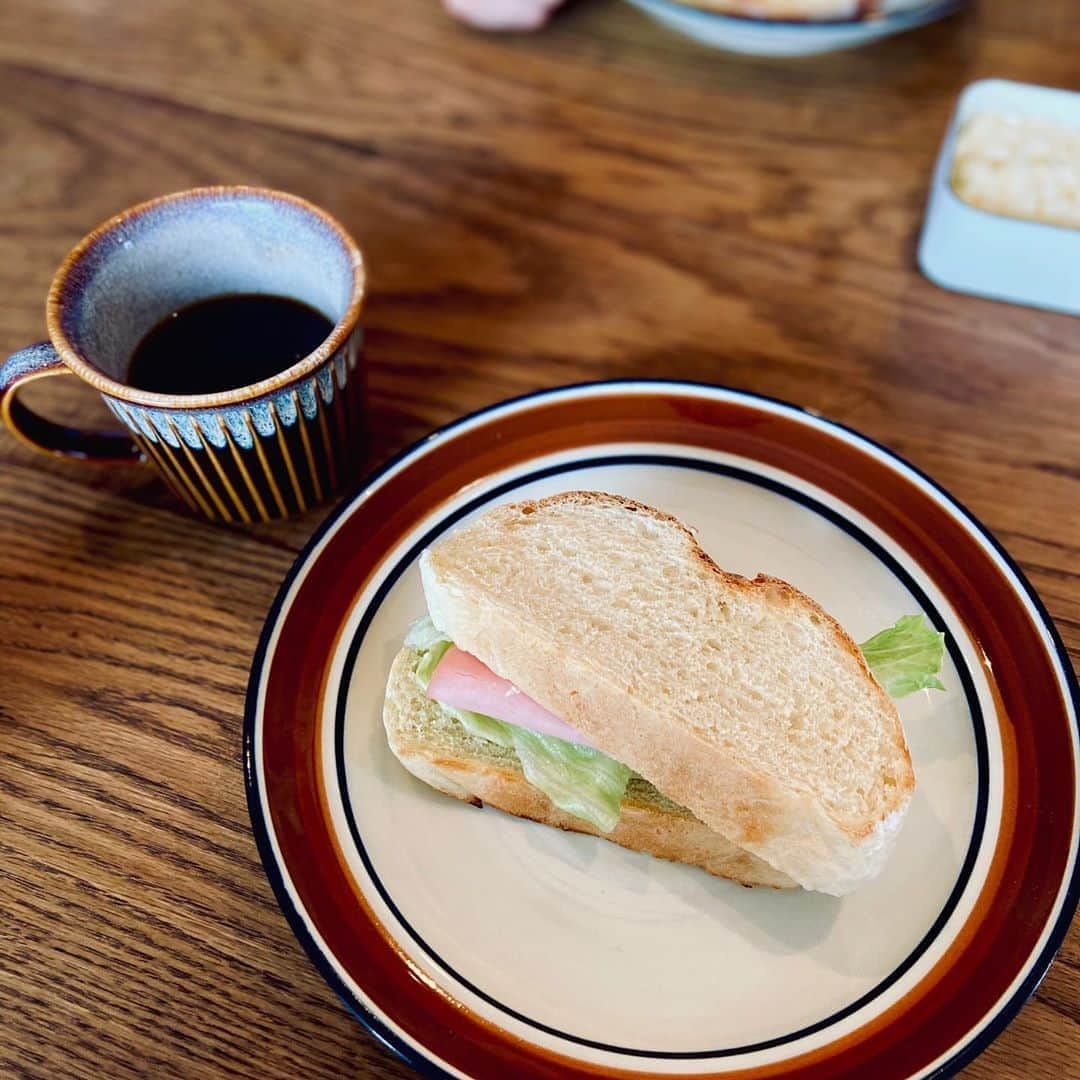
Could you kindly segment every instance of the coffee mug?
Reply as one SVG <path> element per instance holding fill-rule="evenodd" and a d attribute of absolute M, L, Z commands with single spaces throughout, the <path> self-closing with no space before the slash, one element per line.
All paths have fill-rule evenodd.
<path fill-rule="evenodd" d="M 359 318 L 364 295 L 364 267 L 360 249 L 337 221 L 305 200 L 276 191 L 238 186 L 201 188 L 165 196 L 123 211 L 88 235 L 70 252 L 53 280 L 46 305 L 49 340 L 17 352 L 0 367 L 0 414 L 11 431 L 25 443 L 54 455 L 99 462 L 146 462 L 155 466 L 169 487 L 194 511 L 215 521 L 252 523 L 299 513 L 322 501 L 347 480 L 360 442 L 362 394 Z M 128 368 L 137 347 L 147 334 L 172 314 L 215 297 L 253 295 L 285 297 L 320 312 L 333 327 L 314 351 L 267 378 L 239 388 L 193 394 L 151 392 L 130 385 Z M 37 415 L 18 399 L 18 390 L 33 379 L 72 373 L 96 389 L 129 433 L 97 433 L 72 430 Z"/>

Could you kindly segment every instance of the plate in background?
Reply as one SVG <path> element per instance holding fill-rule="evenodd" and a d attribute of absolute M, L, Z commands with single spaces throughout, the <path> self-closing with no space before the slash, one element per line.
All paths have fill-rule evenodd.
<path fill-rule="evenodd" d="M 546 391 L 474 414 L 417 443 L 373 476 L 333 513 L 295 564 L 268 617 L 250 681 L 244 740 L 249 806 L 267 874 L 298 937 L 335 991 L 380 1038 L 427 1075 L 484 1077 L 763 1076 L 926 1076 L 957 1069 L 1000 1031 L 1041 979 L 1068 926 L 1077 898 L 1077 688 L 1064 651 L 1034 592 L 988 533 L 948 495 L 897 457 L 851 431 L 787 405 L 735 391 L 681 383 L 628 381 Z M 843 900 L 808 893 L 746 890 L 703 873 L 447 799 L 416 780 L 392 757 L 381 728 L 385 676 L 410 622 L 424 612 L 415 559 L 442 532 L 493 503 L 582 487 L 608 489 L 672 511 L 697 528 L 702 546 L 729 570 L 784 576 L 822 602 L 859 639 L 917 609 L 947 632 L 946 694 L 923 693 L 899 703 L 920 784 L 893 857 L 879 879 Z"/>
<path fill-rule="evenodd" d="M 919 267 L 930 280 L 945 289 L 1080 315 L 1080 230 L 1009 217 L 970 206 L 956 195 L 949 182 L 958 129 L 970 116 L 983 111 L 1016 113 L 1038 117 L 1080 130 L 1080 93 L 996 79 L 973 82 L 961 93 L 935 167 L 918 254 Z"/>
<path fill-rule="evenodd" d="M 744 54 L 779 57 L 807 56 L 857 47 L 928 24 L 950 14 L 960 6 L 961 0 L 932 0 L 920 4 L 905 3 L 894 5 L 903 9 L 871 17 L 826 21 L 789 21 L 722 14 L 673 0 L 627 0 L 632 4 L 665 26 L 711 47 Z"/>

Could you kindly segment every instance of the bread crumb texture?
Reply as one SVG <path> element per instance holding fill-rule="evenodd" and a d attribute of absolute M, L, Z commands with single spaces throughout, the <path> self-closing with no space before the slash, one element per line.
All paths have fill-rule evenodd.
<path fill-rule="evenodd" d="M 454 531 L 426 553 L 421 566 L 432 617 L 455 641 L 665 791 L 673 792 L 703 820 L 811 886 L 844 888 L 879 869 L 914 786 L 914 775 L 896 708 L 872 677 L 855 643 L 817 603 L 783 581 L 762 574 L 752 580 L 721 570 L 698 545 L 691 531 L 670 515 L 615 495 L 571 491 L 551 498 L 497 507 Z"/>
<path fill-rule="evenodd" d="M 1072 228 L 1080 228 L 1080 130 L 1034 116 L 990 111 L 974 114 L 962 124 L 957 137 L 951 172 L 951 185 L 958 197 L 968 204 L 991 213 Z"/>

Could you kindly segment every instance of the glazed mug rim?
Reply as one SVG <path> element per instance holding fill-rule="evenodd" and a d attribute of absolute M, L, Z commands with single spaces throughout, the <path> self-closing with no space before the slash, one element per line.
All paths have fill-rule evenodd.
<path fill-rule="evenodd" d="M 245 403 L 275 392 L 316 371 L 346 343 L 358 324 L 365 295 L 366 272 L 360 248 L 341 223 L 312 202 L 287 192 L 253 185 L 214 185 L 193 188 L 171 193 L 133 205 L 109 218 L 83 237 L 68 254 L 53 278 L 46 304 L 46 320 L 49 338 L 60 358 L 71 371 L 100 392 L 123 401 L 142 406 L 177 410 L 214 408 Z M 352 274 L 351 292 L 347 308 L 327 336 L 316 349 L 289 367 L 266 379 L 230 390 L 188 395 L 143 391 L 112 378 L 80 353 L 65 333 L 62 323 L 65 288 L 72 273 L 101 240 L 126 223 L 163 205 L 210 198 L 248 196 L 270 202 L 285 202 L 317 218 L 335 234 L 350 258 Z"/>

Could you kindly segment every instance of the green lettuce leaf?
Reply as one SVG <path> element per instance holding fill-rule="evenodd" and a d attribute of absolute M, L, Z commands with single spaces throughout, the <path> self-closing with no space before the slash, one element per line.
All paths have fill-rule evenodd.
<path fill-rule="evenodd" d="M 442 640 L 434 644 L 424 652 L 418 665 L 416 673 L 424 689 L 426 690 L 439 663 L 452 644 L 449 640 Z"/>
<path fill-rule="evenodd" d="M 440 702 L 440 708 L 446 713 L 458 720 L 465 728 L 468 733 L 476 737 L 496 744 L 505 748 L 514 749 L 515 745 L 512 730 L 513 726 L 486 715 L 449 706 Z"/>
<path fill-rule="evenodd" d="M 632 771 L 600 751 L 542 734 L 477 713 L 440 704 L 441 708 L 460 722 L 471 735 L 515 751 L 528 781 L 544 793 L 560 809 L 590 823 L 603 832 L 609 832 L 618 823 L 621 802 Z M 452 643 L 425 617 L 412 625 L 405 642 L 422 653 L 415 673 L 425 691 L 438 664 Z"/>
<path fill-rule="evenodd" d="M 429 616 L 425 616 L 412 624 L 405 638 L 405 645 L 420 650 L 421 656 L 416 672 L 417 677 L 422 686 L 426 690 L 436 667 L 452 644 L 449 638 L 435 627 Z"/>
<path fill-rule="evenodd" d="M 946 689 L 936 676 L 940 670 L 944 654 L 944 634 L 936 631 L 922 614 L 903 616 L 891 627 L 881 631 L 862 644 L 860 648 L 875 678 L 892 698 L 899 698 L 921 689 Z"/>
<path fill-rule="evenodd" d="M 470 734 L 515 751 L 528 781 L 546 795 L 558 808 L 593 825 L 602 832 L 610 832 L 618 822 L 622 800 L 632 771 L 601 751 L 542 734 L 477 713 L 441 705 L 445 711 L 459 720 Z"/>
<path fill-rule="evenodd" d="M 630 769 L 600 751 L 551 736 L 540 734 L 516 725 L 506 725 L 510 730 L 518 757 L 528 781 L 546 794 L 557 807 L 574 816 L 589 822 L 602 832 L 610 832 L 618 823 L 621 805 L 631 773 Z"/>
<path fill-rule="evenodd" d="M 603 832 L 609 832 L 618 822 L 622 798 L 632 771 L 600 751 L 542 734 L 477 713 L 440 704 L 441 708 L 460 722 L 470 734 L 515 751 L 528 781 L 546 795 L 559 808 L 590 823 Z"/>

